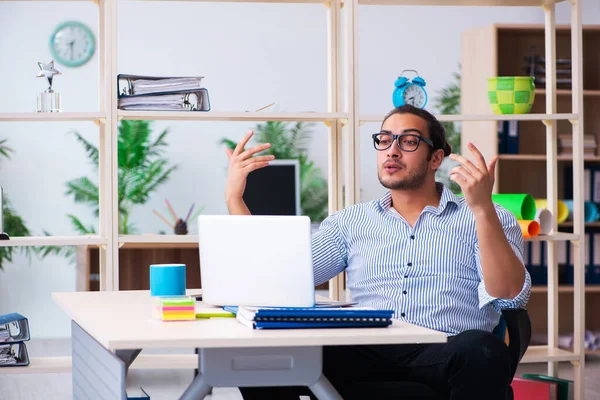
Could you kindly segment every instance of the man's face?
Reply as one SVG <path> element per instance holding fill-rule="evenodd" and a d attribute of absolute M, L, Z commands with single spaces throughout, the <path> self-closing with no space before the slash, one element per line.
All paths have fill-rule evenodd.
<path fill-rule="evenodd" d="M 377 151 L 378 173 L 378 177 L 382 185 L 391 190 L 409 190 L 416 189 L 422 186 L 426 180 L 427 174 L 431 168 L 430 164 L 429 155 L 431 149 L 429 145 L 421 141 L 416 151 L 412 152 L 403 151 L 398 145 L 398 140 L 394 141 L 388 150 Z M 411 114 L 394 114 L 386 120 L 382 128 L 383 131 L 393 134 L 409 134 L 429 138 L 428 130 L 426 121 L 419 117 Z"/>

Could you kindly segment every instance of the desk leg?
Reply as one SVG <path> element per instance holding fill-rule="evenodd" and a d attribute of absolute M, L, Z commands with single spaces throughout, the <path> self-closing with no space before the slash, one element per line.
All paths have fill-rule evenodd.
<path fill-rule="evenodd" d="M 318 380 L 313 384 L 309 386 L 310 389 L 316 397 L 320 400 L 343 400 L 335 388 L 322 373 Z"/>
<path fill-rule="evenodd" d="M 120 359 L 125 363 L 126 373 L 126 375 L 130 366 L 140 353 L 141 353 L 142 349 L 134 349 L 132 350 L 116 350 L 115 352 L 116 356 Z"/>
<path fill-rule="evenodd" d="M 211 393 L 212 387 L 206 383 L 203 375 L 199 373 L 185 391 L 180 398 L 180 400 L 199 400 L 204 399 L 207 395 Z"/>

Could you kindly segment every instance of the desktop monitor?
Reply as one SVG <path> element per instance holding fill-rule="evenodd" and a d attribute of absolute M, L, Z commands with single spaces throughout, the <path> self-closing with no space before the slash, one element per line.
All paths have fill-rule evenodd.
<path fill-rule="evenodd" d="M 288 215 L 293 216 L 300 215 L 300 168 L 298 160 L 272 160 L 268 166 L 251 172 L 248 176 L 245 190 L 243 198 L 252 215 Z"/>

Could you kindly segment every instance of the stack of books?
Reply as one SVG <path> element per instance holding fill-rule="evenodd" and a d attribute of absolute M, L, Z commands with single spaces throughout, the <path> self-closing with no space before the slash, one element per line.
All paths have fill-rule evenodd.
<path fill-rule="evenodd" d="M 252 329 L 295 329 L 318 328 L 347 328 L 370 327 L 388 327 L 392 322 L 393 310 L 379 310 L 363 307 L 321 307 L 299 308 L 273 307 L 241 307 L 224 308 L 236 314 L 236 319 L 244 325 Z"/>
<path fill-rule="evenodd" d="M 119 74 L 117 80 L 118 88 L 118 108 L 124 110 L 165 111 L 210 111 L 210 104 L 207 89 L 203 87 L 202 82 L 203 77 L 165 77 Z"/>
<path fill-rule="evenodd" d="M 0 315 L 0 367 L 26 366 L 29 365 L 29 359 L 27 349 L 24 342 L 30 340 L 30 332 L 27 318 L 17 313 L 10 313 L 12 314 Z"/>
<path fill-rule="evenodd" d="M 572 134 L 558 134 L 558 155 L 573 155 L 573 147 Z M 596 153 L 597 144 L 596 139 L 596 135 L 590 134 L 584 134 L 584 156 L 594 156 Z"/>
<path fill-rule="evenodd" d="M 536 54 L 536 50 L 535 46 L 530 46 L 530 55 L 525 58 L 525 64 L 523 68 L 526 74 L 535 78 L 534 82 L 536 88 L 545 88 L 546 82 L 545 78 L 546 74 L 545 57 Z M 568 89 L 572 87 L 572 64 L 571 59 L 567 58 L 556 60 L 556 87 L 559 88 Z"/>

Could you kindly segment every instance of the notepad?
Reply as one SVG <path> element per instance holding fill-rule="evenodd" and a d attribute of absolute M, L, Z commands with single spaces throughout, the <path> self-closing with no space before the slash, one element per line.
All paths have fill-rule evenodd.
<path fill-rule="evenodd" d="M 192 320 L 196 319 L 195 310 L 195 305 L 193 297 L 187 296 L 181 296 L 177 297 L 155 297 L 154 313 L 155 317 L 163 321 L 169 321 Z"/>

